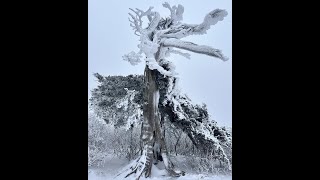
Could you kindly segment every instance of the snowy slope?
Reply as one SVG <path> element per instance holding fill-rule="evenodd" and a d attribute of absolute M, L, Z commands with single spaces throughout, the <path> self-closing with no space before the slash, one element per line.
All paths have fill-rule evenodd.
<path fill-rule="evenodd" d="M 103 167 L 91 167 L 87 170 L 89 171 L 88 180 L 122 180 L 124 179 L 123 175 L 116 176 L 130 163 L 127 160 L 123 159 L 114 158 L 110 156 L 110 157 L 107 158 Z M 160 162 L 157 166 L 153 166 L 152 171 L 152 177 L 147 179 L 150 180 L 232 180 L 232 176 L 216 175 L 193 174 L 191 173 L 193 172 L 188 173 L 187 171 L 186 175 L 178 178 L 169 177 L 165 175 L 166 173 L 164 169 L 164 167 Z M 132 175 L 131 177 L 125 178 L 125 180 L 135 180 L 135 179 Z M 141 177 L 140 180 L 145 180 L 145 178 Z"/>

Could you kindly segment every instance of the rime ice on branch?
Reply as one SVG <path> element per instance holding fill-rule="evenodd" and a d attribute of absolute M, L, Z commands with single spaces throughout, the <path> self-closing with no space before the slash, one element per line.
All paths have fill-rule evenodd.
<path fill-rule="evenodd" d="M 227 13 L 225 10 L 217 9 L 210 12 L 205 16 L 203 22 L 197 25 L 187 24 L 181 22 L 183 19 L 184 7 L 181 5 L 171 7 L 167 2 L 162 6 L 170 11 L 170 17 L 165 18 L 161 18 L 159 13 L 152 10 L 152 7 L 145 11 L 138 9 L 130 9 L 129 17 L 130 25 L 133 29 L 135 34 L 140 37 L 139 52 L 131 52 L 122 58 L 134 65 L 144 60 L 146 63 L 144 78 L 145 86 L 143 94 L 143 116 L 142 133 L 143 151 L 142 155 L 131 167 L 126 177 L 134 174 L 138 179 L 144 174 L 145 177 L 150 177 L 152 164 L 154 156 L 152 151 L 154 144 L 160 144 L 163 161 L 168 174 L 172 176 L 181 176 L 185 173 L 177 170 L 171 162 L 167 152 L 164 140 L 164 134 L 163 119 L 167 118 L 176 126 L 186 132 L 195 145 L 201 149 L 201 145 L 205 144 L 209 146 L 212 154 L 225 163 L 226 167 L 231 170 L 231 166 L 228 158 L 224 152 L 222 146 L 229 146 L 232 140 L 224 134 L 220 132 L 218 127 L 214 124 L 204 121 L 208 117 L 204 115 L 201 120 L 194 117 L 199 118 L 199 113 L 189 99 L 179 93 L 178 80 L 173 63 L 165 59 L 171 53 L 175 53 L 190 58 L 190 54 L 182 52 L 176 49 L 181 49 L 214 57 L 225 61 L 229 59 L 224 56 L 220 50 L 207 46 L 181 40 L 183 38 L 192 35 L 204 35 L 210 27 L 218 22 L 223 20 Z M 143 26 L 142 17 L 147 17 L 148 21 L 147 26 Z M 160 87 L 159 82 L 161 78 L 166 82 L 164 86 Z M 160 101 L 159 91 L 166 91 Z M 215 136 L 219 131 L 222 137 Z M 190 115 L 192 110 L 194 110 L 194 116 Z M 158 111 L 160 107 L 163 111 Z"/>

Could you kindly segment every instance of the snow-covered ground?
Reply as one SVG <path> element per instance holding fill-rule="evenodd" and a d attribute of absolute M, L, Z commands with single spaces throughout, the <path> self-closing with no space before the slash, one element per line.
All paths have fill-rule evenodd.
<path fill-rule="evenodd" d="M 128 160 L 124 159 L 120 159 L 115 157 L 109 156 L 111 157 L 107 157 L 102 167 L 91 167 L 87 170 L 89 171 L 88 180 L 120 180 L 124 179 L 121 175 L 117 176 L 122 170 L 126 168 L 129 164 Z M 230 180 L 233 178 L 229 175 L 227 176 L 225 175 L 211 175 L 197 174 L 190 172 L 187 171 L 185 176 L 180 177 L 176 178 L 165 176 L 165 171 L 160 162 L 157 166 L 153 166 L 151 174 L 152 178 L 148 178 L 148 180 Z M 132 176 L 125 179 L 126 180 L 134 180 L 136 179 Z M 144 180 L 146 178 L 141 177 L 140 180 Z"/>

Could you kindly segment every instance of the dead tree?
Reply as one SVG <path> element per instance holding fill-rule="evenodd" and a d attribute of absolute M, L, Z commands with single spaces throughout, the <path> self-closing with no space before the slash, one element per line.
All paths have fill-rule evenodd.
<path fill-rule="evenodd" d="M 181 40 L 179 39 L 192 35 L 200 35 L 205 34 L 210 27 L 223 19 L 227 14 L 226 10 L 217 9 L 210 12 L 206 15 L 202 23 L 195 25 L 182 23 L 184 7 L 181 5 L 171 7 L 168 3 L 164 3 L 163 7 L 169 9 L 171 13 L 170 17 L 165 18 L 161 18 L 158 12 L 152 11 L 153 7 L 150 7 L 146 12 L 139 9 L 130 9 L 131 11 L 129 20 L 135 34 L 140 37 L 139 53 L 131 52 L 123 57 L 124 60 L 129 61 L 133 66 L 145 59 L 146 64 L 144 74 L 143 111 L 142 135 L 143 149 L 142 154 L 131 167 L 126 177 L 135 174 L 138 180 L 143 174 L 146 177 L 150 177 L 153 163 L 153 144 L 159 144 L 161 148 L 161 155 L 166 169 L 169 175 L 174 176 L 179 176 L 184 175 L 184 172 L 176 170 L 167 153 L 164 135 L 164 131 L 162 119 L 166 117 L 176 126 L 186 132 L 195 145 L 200 149 L 204 145 L 209 145 L 211 153 L 223 154 L 219 157 L 227 164 L 228 168 L 231 168 L 227 158 L 224 154 L 221 145 L 222 141 L 213 136 L 215 129 L 210 129 L 210 122 L 203 122 L 201 115 L 197 112 L 196 107 L 192 105 L 188 98 L 180 94 L 178 87 L 178 80 L 172 62 L 164 59 L 172 53 L 179 54 L 190 59 L 190 54 L 182 52 L 176 49 L 181 49 L 214 57 L 226 61 L 227 59 L 220 50 L 207 46 Z M 159 79 L 163 78 L 166 83 L 164 87 L 159 87 Z M 142 18 L 147 16 L 148 24 L 144 29 Z M 193 118 L 188 111 L 195 111 Z M 160 98 L 160 90 L 165 91 Z M 164 113 L 160 114 L 159 107 Z M 158 102 L 161 97 L 161 103 Z"/>

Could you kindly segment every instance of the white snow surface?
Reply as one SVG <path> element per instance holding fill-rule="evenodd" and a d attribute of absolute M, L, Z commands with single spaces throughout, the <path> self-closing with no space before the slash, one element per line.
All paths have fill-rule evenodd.
<path fill-rule="evenodd" d="M 108 156 L 103 167 L 89 167 L 88 170 L 88 180 L 135 180 L 135 177 L 133 175 L 126 178 L 122 177 L 127 174 L 124 174 L 117 176 L 120 172 L 124 172 L 122 171 L 130 166 L 129 165 L 133 162 L 128 162 L 128 160 L 122 158 L 120 159 L 116 157 Z M 140 180 L 232 180 L 232 176 L 228 175 L 223 175 L 203 174 L 195 174 L 191 172 L 190 173 L 186 172 L 186 174 L 187 175 L 176 178 L 177 177 L 170 177 L 166 175 L 166 171 L 165 171 L 163 163 L 159 162 L 158 165 L 153 165 L 151 174 L 151 178 L 147 178 L 141 177 Z"/>

